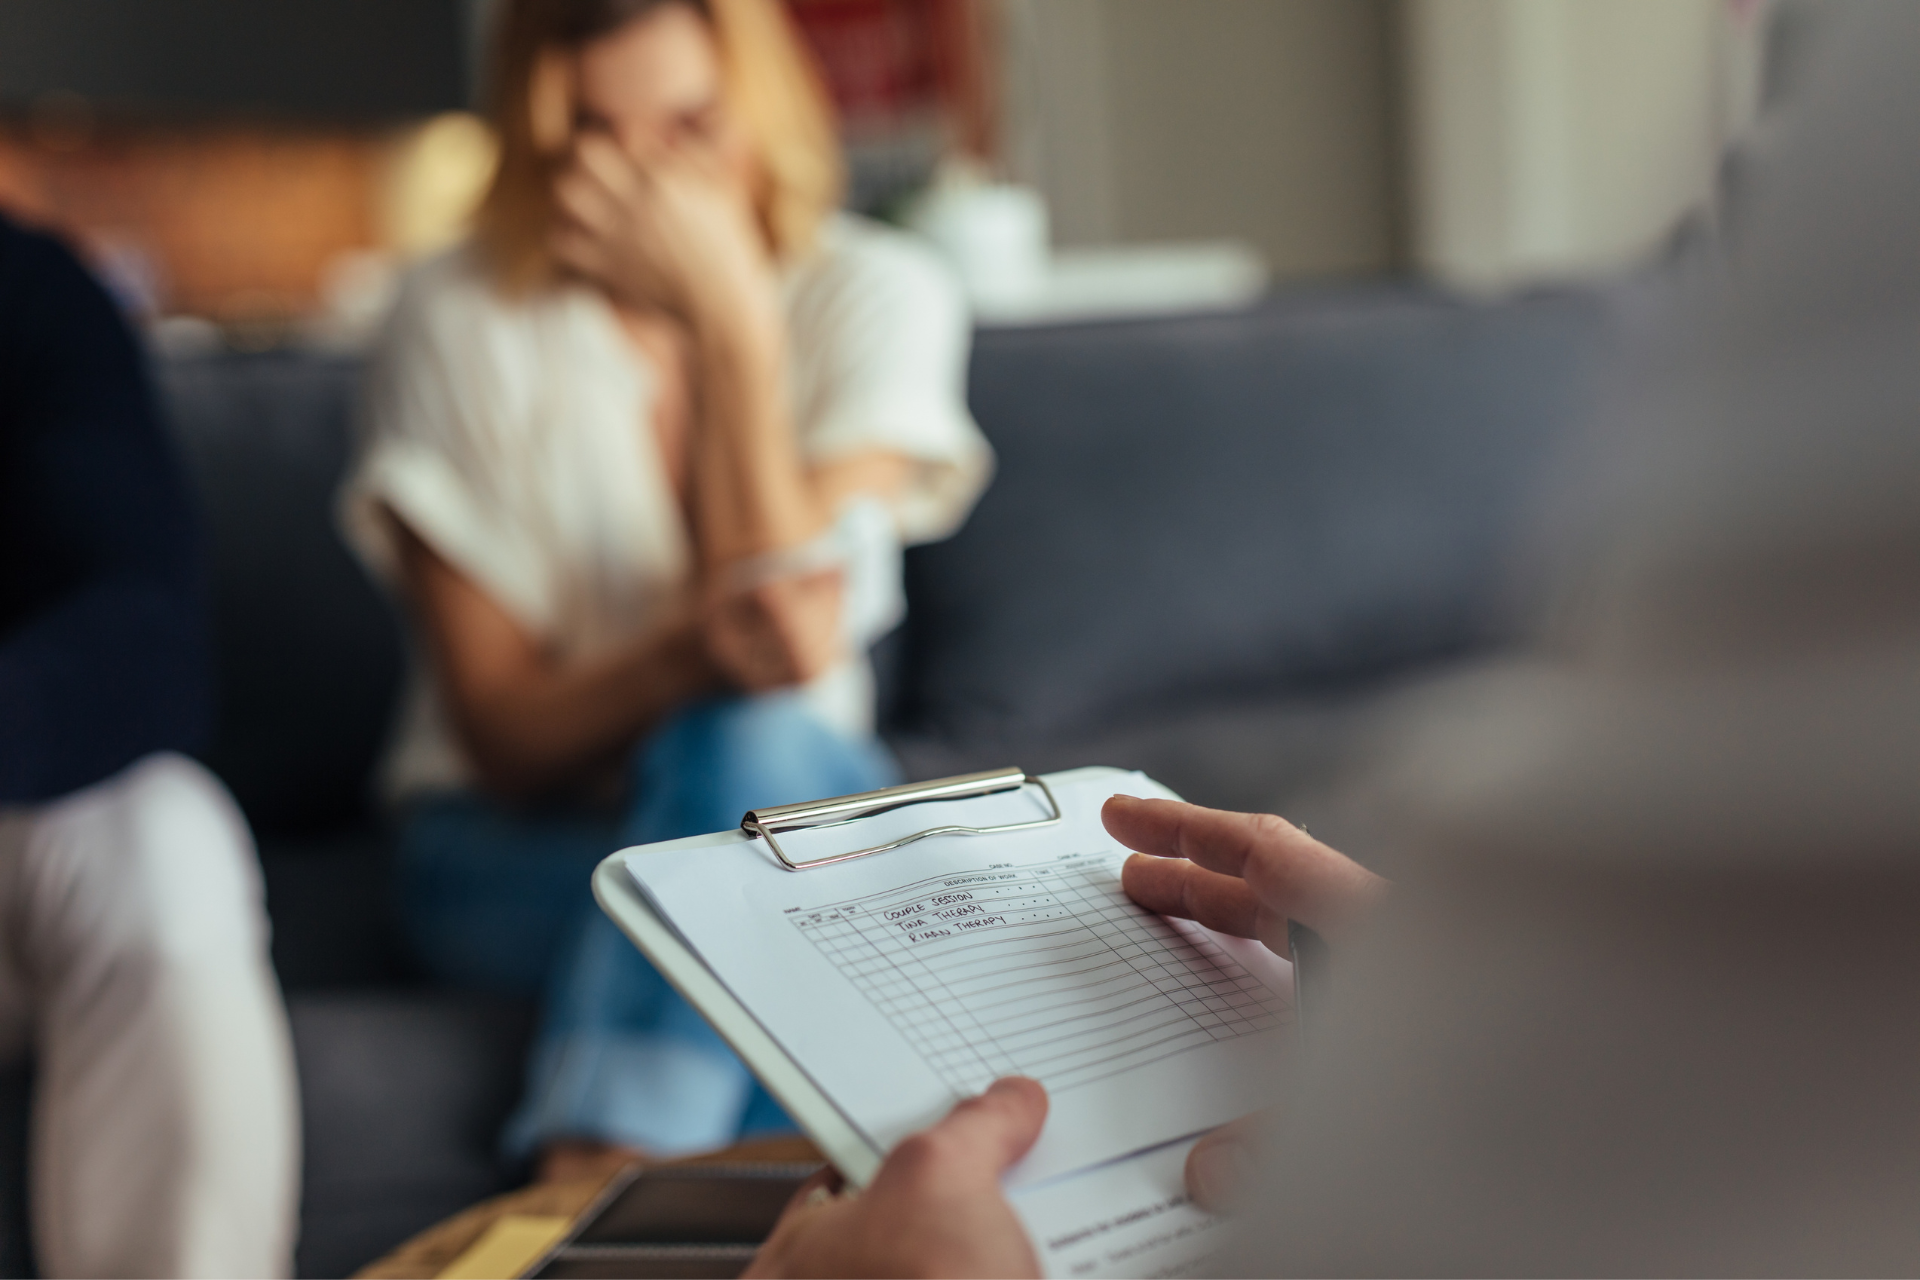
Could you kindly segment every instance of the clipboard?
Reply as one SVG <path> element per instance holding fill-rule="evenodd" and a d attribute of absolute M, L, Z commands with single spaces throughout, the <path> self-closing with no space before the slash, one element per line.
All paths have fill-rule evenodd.
<path fill-rule="evenodd" d="M 937 835 L 976 836 L 1048 826 L 1061 819 L 1052 788 L 1066 783 L 1133 776 L 1127 771 L 1100 765 L 1037 776 L 1012 768 L 749 812 L 740 829 L 646 846 L 661 853 L 748 843 L 764 835 L 780 863 L 793 873 L 858 857 L 893 853 L 915 841 Z M 624 861 L 634 850 L 626 848 L 605 858 L 594 871 L 591 884 L 598 904 L 678 992 L 701 1013 L 848 1182 L 863 1188 L 877 1171 L 886 1153 L 876 1148 L 673 929 L 651 907 L 628 872 Z M 779 833 L 804 828 L 853 827 L 863 818 L 921 803 L 993 794 L 1018 787 L 1032 788 L 1047 801 L 1051 818 L 979 828 L 933 827 L 898 840 L 800 861 L 792 860 L 775 844 Z M 1169 799 L 1180 798 L 1168 788 L 1158 788 Z"/>

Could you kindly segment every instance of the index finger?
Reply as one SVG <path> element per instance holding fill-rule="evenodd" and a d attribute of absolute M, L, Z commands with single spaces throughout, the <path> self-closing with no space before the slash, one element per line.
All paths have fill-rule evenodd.
<path fill-rule="evenodd" d="M 1275 816 L 1228 813 L 1174 801 L 1115 795 L 1103 807 L 1102 818 L 1108 832 L 1127 847 L 1162 858 L 1184 858 L 1211 871 L 1244 879 L 1256 902 L 1276 917 L 1296 919 L 1323 933 L 1339 932 L 1349 921 L 1363 913 L 1384 890 L 1385 881 L 1302 830 Z"/>
<path fill-rule="evenodd" d="M 645 176 L 618 144 L 605 137 L 585 135 L 576 143 L 575 162 L 577 170 L 591 176 L 609 193 L 623 200 L 631 200 L 645 183 Z"/>
<path fill-rule="evenodd" d="M 1244 876 L 1247 860 L 1294 850 L 1303 853 L 1320 846 L 1312 837 L 1274 815 L 1230 813 L 1172 800 L 1115 795 L 1104 804 L 1101 819 L 1108 832 L 1129 849 L 1159 857 L 1185 858 L 1211 870 L 1232 876 Z"/>

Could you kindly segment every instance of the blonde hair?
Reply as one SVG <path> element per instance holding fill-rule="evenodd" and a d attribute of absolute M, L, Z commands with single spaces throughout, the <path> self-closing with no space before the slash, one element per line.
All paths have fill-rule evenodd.
<path fill-rule="evenodd" d="M 783 261 L 799 257 L 812 247 L 819 224 L 840 202 L 845 177 L 830 105 L 812 61 L 777 0 L 508 0 L 495 35 L 491 110 L 500 145 L 499 164 L 476 217 L 476 237 L 506 291 L 520 293 L 551 280 L 554 269 L 546 245 L 552 214 L 552 182 L 572 140 L 574 110 L 570 55 L 583 45 L 668 4 L 684 4 L 707 21 L 719 50 L 727 106 L 754 148 L 762 177 L 755 193 L 757 216 L 772 252 Z"/>

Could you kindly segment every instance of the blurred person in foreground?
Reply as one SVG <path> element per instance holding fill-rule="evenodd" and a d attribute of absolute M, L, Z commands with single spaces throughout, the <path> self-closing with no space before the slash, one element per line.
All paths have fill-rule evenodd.
<path fill-rule="evenodd" d="M 526 1093 L 505 1145 L 555 1179 L 630 1157 L 696 1151 L 791 1125 L 717 1036 L 592 905 L 588 876 L 617 847 L 728 828 L 749 808 L 871 789 L 893 781 L 893 766 L 873 735 L 873 686 L 864 650 L 901 616 L 900 545 L 951 534 L 985 483 L 992 457 L 963 403 L 968 324 L 956 290 L 928 255 L 898 233 L 837 213 L 841 169 L 827 104 L 775 0 L 508 0 L 497 35 L 494 112 L 503 155 L 472 242 L 420 268 L 407 283 L 376 358 L 363 452 L 344 501 L 349 536 L 410 605 L 425 663 L 389 774 L 401 799 L 403 907 L 418 952 L 442 979 L 496 990 L 547 993 Z"/>
<path fill-rule="evenodd" d="M 1194 1148 L 1188 1190 L 1203 1203 L 1238 1210 L 1236 1238 L 1217 1274 L 1916 1274 L 1920 1266 L 1920 497 L 1920 5 L 1846 5 L 1790 116 L 1778 122 L 1725 266 L 1703 296 L 1681 302 L 1648 362 L 1614 404 L 1590 533 L 1573 539 L 1560 604 L 1533 653 L 1439 691 L 1400 723 L 1396 759 L 1373 790 L 1400 873 L 1394 890 L 1285 822 L 1116 797 L 1104 813 L 1110 832 L 1133 849 L 1124 884 L 1137 901 L 1283 946 L 1288 917 L 1320 927 L 1332 945 L 1330 1016 L 1309 1039 L 1269 1122 L 1232 1125 Z M 895 1152 L 863 1195 L 796 1202 L 750 1275 L 1035 1275 L 1036 1260 L 999 1188 L 999 1175 L 1038 1135 L 1047 1100 L 1033 1081 L 1005 1081 Z"/>
<path fill-rule="evenodd" d="M 290 1274 L 297 1205 L 298 1131 L 290 1039 L 268 953 L 262 886 L 245 821 L 219 782 L 181 753 L 199 744 L 210 721 L 211 686 L 197 541 L 184 491 L 136 342 L 105 293 L 61 244 L 0 219 L 0 1056 L 35 1058 L 30 1197 L 38 1268 L 48 1276 L 261 1276 Z"/>

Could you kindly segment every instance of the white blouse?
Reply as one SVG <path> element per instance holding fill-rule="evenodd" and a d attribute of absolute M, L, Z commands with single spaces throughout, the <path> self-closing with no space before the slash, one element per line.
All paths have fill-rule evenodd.
<path fill-rule="evenodd" d="M 377 575 L 392 583 L 398 565 L 384 506 L 562 658 L 586 657 L 628 641 L 656 626 L 690 581 L 690 536 L 649 425 L 657 374 L 627 341 L 602 294 L 575 285 L 512 301 L 497 293 L 471 247 L 432 259 L 410 273 L 374 355 L 365 401 L 360 450 L 341 499 L 346 538 Z M 903 543 L 937 540 L 957 530 L 990 477 L 992 452 L 965 408 L 964 384 L 970 327 L 959 292 L 936 258 L 903 233 L 840 215 L 823 227 L 820 244 L 784 281 L 793 417 L 805 457 L 814 462 L 882 448 L 918 461 L 911 484 L 889 504 L 893 533 Z M 426 673 L 416 659 L 402 727 L 386 772 L 391 795 L 469 784 L 472 774 Z M 873 693 L 865 646 L 900 616 L 897 608 L 869 606 L 866 633 L 852 635 L 854 656 L 803 690 L 823 719 L 851 734 L 871 731 Z M 898 559 L 868 552 L 850 565 L 850 597 L 875 598 L 874 583 L 859 583 L 858 563 L 885 565 L 891 599 L 898 600 Z M 875 521 L 855 510 L 842 525 L 871 533 Z"/>

